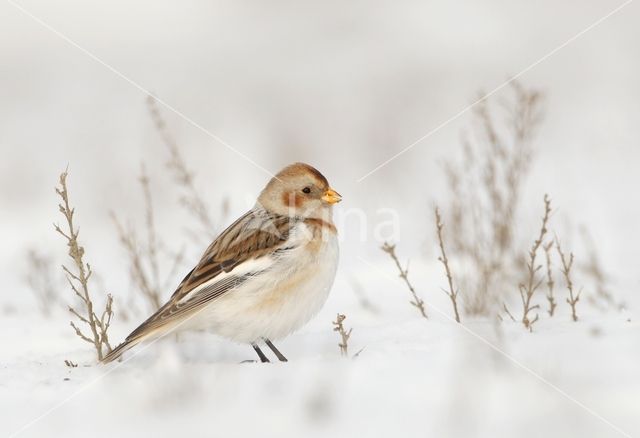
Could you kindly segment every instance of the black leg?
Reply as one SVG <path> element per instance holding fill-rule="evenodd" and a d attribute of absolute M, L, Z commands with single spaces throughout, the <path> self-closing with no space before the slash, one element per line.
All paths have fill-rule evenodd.
<path fill-rule="evenodd" d="M 269 360 L 255 343 L 251 343 L 252 346 L 258 355 L 262 363 L 266 363 L 270 362 Z"/>
<path fill-rule="evenodd" d="M 280 361 L 284 362 L 288 362 L 287 358 L 281 353 L 269 339 L 265 338 L 263 338 L 263 339 L 266 344 L 273 352 Z"/>

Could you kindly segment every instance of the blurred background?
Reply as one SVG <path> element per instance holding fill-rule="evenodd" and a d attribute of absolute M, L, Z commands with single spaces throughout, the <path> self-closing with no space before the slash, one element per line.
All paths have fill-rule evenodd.
<path fill-rule="evenodd" d="M 31 16 L 9 2 L 0 3 L 0 268 L 4 285 L 0 294 L 0 319 L 31 309 L 36 303 L 24 284 L 29 275 L 28 250 L 34 248 L 57 264 L 65 261 L 64 244 L 51 226 L 60 220 L 54 188 L 60 173 L 69 166 L 69 188 L 89 261 L 95 268 L 99 289 L 109 291 L 123 304 L 131 288 L 128 267 L 110 212 L 135 227 L 144 224 L 143 198 L 138 181 L 142 163 L 149 176 L 159 234 L 174 248 L 185 248 L 185 269 L 196 260 L 206 244 L 189 239 L 184 231 L 193 227 L 188 214 L 178 207 L 179 194 L 167 166 L 170 156 L 150 116 L 145 88 L 176 110 L 159 106 L 219 230 L 249 208 L 270 176 L 230 148 L 234 149 L 272 173 L 294 161 L 306 161 L 321 170 L 345 199 L 336 212 L 342 240 L 342 258 L 336 292 L 352 297 L 351 280 L 355 277 L 364 284 L 375 284 L 361 258 L 390 267 L 373 234 L 376 225 L 390 217 L 382 209 L 397 211 L 399 230 L 391 235 L 404 257 L 432 263 L 436 257 L 432 207 L 446 200 L 445 162 L 460 155 L 461 135 L 472 126 L 471 113 L 465 113 L 358 183 L 360 178 L 474 102 L 481 92 L 490 92 L 584 30 L 623 3 L 608 1 L 379 1 L 270 2 L 248 1 L 55 1 L 16 0 Z M 589 230 L 620 301 L 636 314 L 640 249 L 638 188 L 640 184 L 640 60 L 638 56 L 640 4 L 632 2 L 517 78 L 521 84 L 544 94 L 544 117 L 534 138 L 534 156 L 523 190 L 517 228 L 527 239 L 537 231 L 544 193 L 550 193 L 556 210 L 554 230 L 563 230 L 568 247 L 578 249 L 581 226 Z M 332 296 L 325 320 L 348 306 Z M 361 221 L 344 213 L 356 209 L 364 213 L 367 224 L 363 240 Z M 511 92 L 506 86 L 489 98 L 498 106 Z M 196 127 L 195 123 L 221 138 L 229 148 Z M 438 295 L 443 277 L 427 289 Z M 473 432 L 458 424 L 461 437 Z M 417 277 L 433 278 L 427 268 Z M 298 379 L 313 379 L 306 370 Z M 123 335 L 133 322 L 116 332 Z M 433 430 L 453 431 L 441 425 Z"/>
<path fill-rule="evenodd" d="M 389 207 L 401 212 L 403 244 L 417 247 L 433 235 L 422 220 L 443 186 L 442 161 L 458 149 L 461 129 L 470 123 L 465 114 L 360 183 L 356 180 L 470 104 L 481 90 L 488 92 L 568 40 L 613 9 L 613 2 L 460 2 L 380 2 L 373 6 L 366 2 L 181 2 L 21 2 L 22 6 L 44 22 L 273 173 L 292 161 L 307 161 L 322 170 L 346 198 L 342 206 L 363 208 L 374 221 L 376 208 Z M 21 253 L 27 245 L 48 247 L 58 239 L 50 230 L 57 210 L 53 187 L 60 172 L 67 166 L 86 241 L 94 242 L 93 263 L 107 270 L 117 252 L 108 210 L 134 211 L 139 200 L 135 179 L 143 162 L 152 179 L 159 209 L 171 209 L 177 196 L 168 189 L 165 151 L 148 115 L 144 93 L 7 2 L 2 6 L 0 92 L 2 167 L 2 266 L 12 280 L 21 268 Z M 637 5 L 632 3 L 523 75 L 519 81 L 546 94 L 545 117 L 536 139 L 536 155 L 524 207 L 538 208 L 542 192 L 550 192 L 560 210 L 570 212 L 575 222 L 588 222 L 613 268 L 637 261 L 640 241 L 630 244 L 639 215 L 635 192 L 640 182 L 636 168 L 640 151 L 638 59 L 635 50 L 640 37 Z M 165 110 L 165 115 L 204 196 L 215 207 L 228 196 L 232 217 L 247 209 L 269 176 L 180 117 Z M 160 214 L 167 227 L 180 223 L 179 214 Z M 115 277 L 108 277 L 109 289 L 122 287 Z"/>

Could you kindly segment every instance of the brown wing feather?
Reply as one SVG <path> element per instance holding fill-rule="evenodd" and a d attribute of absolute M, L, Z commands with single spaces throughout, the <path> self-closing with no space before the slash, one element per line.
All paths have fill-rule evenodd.
<path fill-rule="evenodd" d="M 222 272 L 231 272 L 238 264 L 250 259 L 258 258 L 272 251 L 278 246 L 287 240 L 292 224 L 291 218 L 284 216 L 271 214 L 263 210 L 251 210 L 231 225 L 207 248 L 200 261 L 172 296 L 170 301 L 178 301 L 199 285 L 210 280 Z"/>
<path fill-rule="evenodd" d="M 137 338 L 165 324 L 176 317 L 193 310 L 196 305 L 202 303 L 201 298 L 196 302 L 187 301 L 183 303 L 179 303 L 182 299 L 197 287 L 211 280 L 223 272 L 229 273 L 238 265 L 246 260 L 258 258 L 274 251 L 286 241 L 294 221 L 290 217 L 272 214 L 260 209 L 253 209 L 241 217 L 220 234 L 204 253 L 200 261 L 185 277 L 167 303 L 138 327 L 127 337 L 127 341 Z M 207 301 L 215 298 L 236 287 L 240 283 L 232 281 L 202 297 Z"/>

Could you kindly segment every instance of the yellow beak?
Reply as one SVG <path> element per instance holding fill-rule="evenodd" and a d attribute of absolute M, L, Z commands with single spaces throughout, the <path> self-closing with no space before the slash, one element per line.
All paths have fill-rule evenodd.
<path fill-rule="evenodd" d="M 321 199 L 326 202 L 330 204 L 334 204 L 340 202 L 342 199 L 341 195 L 334 190 L 332 189 L 328 189 L 324 194 Z"/>

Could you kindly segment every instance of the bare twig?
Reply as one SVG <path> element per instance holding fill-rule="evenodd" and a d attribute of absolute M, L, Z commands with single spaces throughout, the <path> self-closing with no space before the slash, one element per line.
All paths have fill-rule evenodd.
<path fill-rule="evenodd" d="M 78 242 L 79 231 L 74 224 L 75 209 L 70 206 L 66 182 L 67 170 L 60 175 L 59 182 L 59 187 L 56 187 L 56 192 L 63 202 L 59 206 L 59 210 L 66 219 L 67 228 L 64 232 L 59 226 L 54 224 L 54 229 L 67 240 L 68 253 L 73 261 L 75 272 L 65 266 L 61 266 L 75 295 L 79 297 L 84 308 L 81 313 L 69 305 L 70 312 L 90 328 L 90 334 L 85 335 L 73 321 L 69 322 L 76 334 L 83 340 L 92 344 L 96 350 L 98 361 L 102 359 L 111 349 L 108 338 L 108 331 L 113 313 L 112 308 L 113 301 L 111 295 L 107 295 L 106 305 L 101 317 L 97 316 L 94 310 L 94 305 L 91 298 L 88 284 L 92 274 L 91 266 L 84 262 L 84 249 Z"/>
<path fill-rule="evenodd" d="M 556 247 L 561 260 L 562 266 L 561 271 L 565 279 L 566 285 L 569 292 L 569 297 L 565 300 L 571 307 L 573 321 L 577 321 L 578 318 L 576 310 L 576 306 L 580 298 L 581 290 L 576 294 L 575 294 L 573 282 L 571 276 L 571 270 L 573 266 L 574 258 L 574 254 L 570 253 L 568 259 L 563 252 L 559 240 L 556 239 Z"/>
<path fill-rule="evenodd" d="M 380 310 L 367 296 L 362 285 L 354 278 L 350 278 L 353 291 L 356 296 L 361 307 L 366 310 L 374 314 L 379 314 Z"/>
<path fill-rule="evenodd" d="M 533 325 L 538 319 L 538 314 L 533 318 L 530 317 L 530 312 L 540 307 L 537 305 L 532 305 L 532 297 L 541 284 L 543 280 L 538 278 L 537 273 L 543 267 L 536 262 L 538 251 L 547 233 L 547 229 L 549 217 L 551 210 L 550 198 L 546 194 L 544 197 L 544 214 L 542 219 L 542 223 L 538 238 L 534 242 L 529 252 L 529 257 L 526 265 L 528 276 L 526 284 L 519 284 L 519 290 L 523 308 L 523 315 L 521 321 L 525 327 L 531 331 Z"/>
<path fill-rule="evenodd" d="M 182 188 L 183 194 L 180 198 L 181 204 L 196 218 L 205 234 L 204 238 L 207 242 L 215 237 L 216 227 L 205 202 L 196 188 L 194 181 L 194 174 L 188 167 L 181 153 L 180 148 L 175 139 L 169 131 L 166 123 L 161 114 L 156 101 L 151 95 L 147 101 L 150 114 L 155 126 L 168 150 L 170 156 L 167 166 L 172 172 L 174 180 L 178 186 Z M 223 215 L 226 215 L 228 207 L 226 200 L 222 205 Z"/>
<path fill-rule="evenodd" d="M 541 117 L 541 93 L 513 83 L 510 102 L 502 105 L 501 112 L 492 101 L 484 101 L 474 107 L 472 128 L 461 136 L 461 161 L 445 163 L 445 171 L 448 182 L 451 202 L 447 207 L 444 219 L 450 232 L 450 250 L 463 261 L 469 274 L 457 278 L 464 300 L 464 310 L 471 315 L 487 315 L 500 306 L 511 282 L 520 275 L 520 267 L 523 263 L 518 256 L 519 252 L 514 244 L 514 222 L 520 201 L 523 182 L 530 168 L 534 150 L 532 141 Z"/>
<path fill-rule="evenodd" d="M 619 310 L 624 308 L 624 302 L 617 300 L 614 296 L 610 289 L 610 277 L 603 267 L 600 257 L 593 238 L 585 227 L 581 227 L 581 234 L 585 243 L 588 253 L 587 262 L 582 266 L 577 267 L 594 282 L 594 295 L 587 298 L 592 304 L 601 310 L 605 310 L 606 308 L 610 308 Z"/>
<path fill-rule="evenodd" d="M 449 288 L 449 290 L 444 292 L 449 296 L 452 303 L 455 318 L 458 323 L 461 322 L 458 310 L 457 301 L 458 291 L 454 289 L 452 276 L 443 242 L 443 228 L 444 226 L 441 220 L 441 216 L 438 208 L 436 206 L 435 211 L 436 225 L 439 244 L 441 255 L 437 258 L 444 266 Z"/>
<path fill-rule="evenodd" d="M 505 312 L 510 318 L 513 322 L 516 322 L 516 320 L 515 318 L 509 310 L 505 303 L 503 303 L 503 309 Z"/>
<path fill-rule="evenodd" d="M 125 250 L 129 259 L 130 272 L 130 276 L 137 288 L 150 304 L 153 310 L 157 309 L 162 305 L 159 291 L 155 282 L 148 276 L 144 266 L 144 260 L 146 259 L 140 250 L 137 244 L 134 231 L 130 229 L 126 230 L 112 211 L 112 219 L 116 227 L 120 242 L 122 246 Z"/>
<path fill-rule="evenodd" d="M 58 295 L 56 289 L 57 281 L 55 281 L 52 272 L 52 260 L 48 257 L 34 249 L 29 249 L 27 256 L 28 268 L 25 274 L 25 281 L 33 293 L 37 300 L 41 311 L 45 317 L 49 317 L 52 309 L 58 302 Z"/>
<path fill-rule="evenodd" d="M 182 261 L 183 252 L 172 254 L 165 250 L 165 246 L 157 233 L 155 225 L 155 216 L 149 178 L 143 165 L 139 179 L 142 191 L 145 209 L 145 215 L 146 241 L 138 242 L 136 232 L 130 227 L 125 227 L 112 211 L 111 217 L 115 225 L 121 245 L 125 251 L 129 260 L 130 276 L 137 289 L 149 304 L 152 311 L 157 310 L 162 304 L 162 292 L 168 285 L 168 281 L 172 280 L 176 269 Z M 160 255 L 167 255 L 171 260 L 172 268 L 163 282 L 160 277 Z"/>
<path fill-rule="evenodd" d="M 381 248 L 385 252 L 391 257 L 399 271 L 399 275 L 403 280 L 407 286 L 413 297 L 413 301 L 410 301 L 410 304 L 417 308 L 420 313 L 424 318 L 428 318 L 423 300 L 419 298 L 414 288 L 410 282 L 408 278 L 408 274 L 409 270 L 407 264 L 407 268 L 403 269 L 395 252 L 395 245 L 391 245 L 385 242 Z"/>
<path fill-rule="evenodd" d="M 159 285 L 160 280 L 158 256 L 158 249 L 159 241 L 156 230 L 153 203 L 150 186 L 150 181 L 145 168 L 142 164 L 139 180 L 142 190 L 145 203 L 145 218 L 147 233 L 147 250 L 152 280 L 157 285 Z M 156 290 L 158 299 L 159 292 Z"/>
<path fill-rule="evenodd" d="M 547 288 L 547 292 L 546 297 L 549 304 L 548 312 L 550 317 L 553 317 L 557 306 L 554 296 L 554 288 L 555 284 L 552 269 L 551 255 L 550 253 L 553 246 L 553 241 L 550 241 L 548 244 L 544 245 L 545 256 L 546 262 L 546 274 L 547 278 L 546 282 Z"/>
<path fill-rule="evenodd" d="M 344 357 L 348 355 L 348 342 L 352 331 L 351 327 L 347 332 L 345 329 L 343 323 L 346 318 L 346 316 L 342 314 L 338 313 L 337 316 L 336 321 L 332 322 L 334 326 L 333 330 L 339 333 L 341 341 L 338 345 L 341 353 Z"/>

